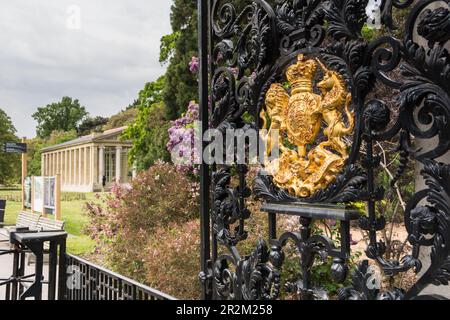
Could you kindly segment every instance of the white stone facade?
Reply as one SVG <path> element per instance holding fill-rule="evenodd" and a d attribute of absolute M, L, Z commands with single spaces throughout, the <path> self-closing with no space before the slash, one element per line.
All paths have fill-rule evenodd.
<path fill-rule="evenodd" d="M 132 173 L 128 165 L 128 152 L 131 147 L 131 142 L 125 141 L 120 141 L 119 137 L 126 127 L 116 128 L 102 133 L 96 133 L 57 145 L 45 148 L 42 151 L 41 174 L 45 176 L 53 176 L 57 174 L 61 175 L 62 192 L 89 192 L 107 190 L 116 182 L 122 184 L 127 184 L 131 181 Z"/>

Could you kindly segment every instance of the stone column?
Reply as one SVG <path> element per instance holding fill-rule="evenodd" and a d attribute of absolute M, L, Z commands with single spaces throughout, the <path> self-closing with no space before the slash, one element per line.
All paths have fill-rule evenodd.
<path fill-rule="evenodd" d="M 75 149 L 72 149 L 71 152 L 71 185 L 76 185 L 75 180 L 76 174 L 75 176 L 76 168 L 76 158 Z"/>
<path fill-rule="evenodd" d="M 53 161 L 52 172 L 51 176 L 55 176 L 56 175 L 57 167 L 57 154 L 55 151 L 53 154 Z"/>
<path fill-rule="evenodd" d="M 83 162 L 83 185 L 87 185 L 89 180 L 88 179 L 88 170 L 90 167 L 88 164 L 88 156 L 87 151 L 88 153 L 88 149 L 89 148 L 85 147 L 83 149 L 83 157 L 84 155 Z"/>
<path fill-rule="evenodd" d="M 65 150 L 65 169 L 64 184 L 67 185 L 69 184 L 69 155 L 68 150 Z"/>
<path fill-rule="evenodd" d="M 73 151 L 73 185 L 78 185 L 78 167 L 79 163 L 78 158 L 78 149 L 75 148 Z"/>
<path fill-rule="evenodd" d="M 52 158 L 52 154 L 50 153 L 48 154 L 47 155 L 47 164 L 46 175 L 49 176 L 51 172 Z"/>
<path fill-rule="evenodd" d="M 61 153 L 62 164 L 61 171 L 61 185 L 62 187 L 65 183 L 66 164 L 66 153 L 67 152 L 63 151 Z"/>
<path fill-rule="evenodd" d="M 46 162 L 45 158 L 46 158 L 45 154 L 41 154 L 41 175 L 45 175 L 45 162 Z"/>
<path fill-rule="evenodd" d="M 52 170 L 50 176 L 54 176 L 56 173 L 57 162 L 56 159 L 56 152 L 53 152 L 52 155 Z"/>
<path fill-rule="evenodd" d="M 83 166 L 82 159 L 83 161 L 82 154 L 82 148 L 78 148 L 78 164 L 77 183 L 78 185 L 82 185 L 83 183 L 83 179 L 82 181 L 83 175 Z"/>
<path fill-rule="evenodd" d="M 122 169 L 121 167 L 122 163 L 121 159 L 122 151 L 122 146 L 116 146 L 116 182 L 119 183 L 120 183 L 121 177 L 121 173 Z"/>
<path fill-rule="evenodd" d="M 102 186 L 103 178 L 103 177 L 105 174 L 104 162 L 105 156 L 105 148 L 103 145 L 99 147 L 99 156 L 98 163 L 99 173 L 98 180 L 100 185 Z"/>
<path fill-rule="evenodd" d="M 64 165 L 63 158 L 63 153 L 61 150 L 59 153 L 59 167 L 58 174 L 61 175 L 62 175 L 63 169 L 63 163 Z"/>
<path fill-rule="evenodd" d="M 50 175 L 51 171 L 52 159 L 52 154 L 50 153 L 48 154 L 47 155 L 47 165 L 46 174 L 47 176 Z"/>
<path fill-rule="evenodd" d="M 78 148 L 74 151 L 76 151 L 75 159 L 76 167 L 76 172 L 75 181 L 76 185 L 80 185 L 81 175 L 81 153 L 80 148 Z"/>
<path fill-rule="evenodd" d="M 55 175 L 60 174 L 60 152 L 58 152 L 60 151 L 56 152 L 56 170 Z"/>
<path fill-rule="evenodd" d="M 68 175 L 68 179 L 69 185 L 72 185 L 73 183 L 73 150 L 68 150 L 69 156 L 69 162 Z"/>
<path fill-rule="evenodd" d="M 97 159 L 98 157 L 97 151 L 97 147 L 95 146 L 91 146 L 90 153 L 90 167 L 91 165 L 90 174 L 90 184 L 94 186 L 94 185 L 96 181 L 96 177 L 98 161 Z"/>

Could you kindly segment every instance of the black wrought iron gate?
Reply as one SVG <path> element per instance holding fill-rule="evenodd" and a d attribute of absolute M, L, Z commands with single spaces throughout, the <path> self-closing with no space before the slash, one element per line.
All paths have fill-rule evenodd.
<path fill-rule="evenodd" d="M 202 233 L 201 277 L 204 299 L 276 299 L 287 286 L 305 300 L 323 298 L 324 294 L 310 279 L 316 257 L 332 257 L 331 272 L 334 281 L 341 283 L 351 277 L 351 282 L 337 291 L 340 299 L 415 299 L 428 284 L 447 285 L 450 277 L 450 166 L 438 160 L 450 150 L 450 58 L 449 54 L 450 24 L 449 0 L 378 0 L 383 30 L 368 37 L 361 34 L 366 31 L 368 0 L 210 0 L 199 0 L 199 39 L 201 62 L 200 87 L 201 116 L 203 133 L 211 127 L 226 135 L 227 131 L 241 129 L 244 133 L 256 129 L 282 130 L 278 143 L 283 144 L 278 171 L 264 168 L 248 186 L 249 164 L 202 164 Z M 412 252 L 397 259 L 385 258 L 386 245 L 377 238 L 377 232 L 385 228 L 385 218 L 375 208 L 383 202 L 385 191 L 376 181 L 381 159 L 375 147 L 385 141 L 395 141 L 399 156 L 398 171 L 391 179 L 392 186 L 402 176 L 409 161 L 419 163 L 426 188 L 415 192 L 406 205 L 404 219 Z M 350 253 L 349 225 L 356 218 L 360 228 L 369 234 L 366 254 L 388 277 L 411 270 L 421 274 L 407 290 L 392 288 L 385 290 L 370 285 L 369 262 L 363 261 L 352 273 L 348 268 Z M 257 196 L 264 201 L 263 209 L 268 218 L 268 239 L 258 241 L 252 253 L 244 256 L 239 252 L 248 236 L 246 224 L 253 213 L 247 206 L 248 198 Z M 287 242 L 292 242 L 297 253 L 300 272 L 298 281 L 286 284 L 281 277 Z M 312 227 L 314 221 L 325 218 L 336 220 L 340 227 L 340 241 L 336 243 Z M 277 234 L 277 216 L 282 213 L 300 217 L 297 229 Z M 349 204 L 365 201 L 365 214 L 358 217 Z M 429 265 L 424 266 L 420 250 L 431 247 Z M 396 24 L 392 16 L 397 9 L 406 15 Z M 395 95 L 394 101 L 386 101 L 385 92 Z M 382 93 L 376 90 L 379 85 L 388 89 Z M 266 135 L 265 146 L 272 147 Z"/>

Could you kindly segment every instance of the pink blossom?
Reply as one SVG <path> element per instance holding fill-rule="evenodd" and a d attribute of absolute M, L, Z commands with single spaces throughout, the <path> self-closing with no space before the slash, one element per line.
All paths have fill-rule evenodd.
<path fill-rule="evenodd" d="M 189 69 L 191 73 L 197 73 L 199 70 L 199 61 L 198 57 L 194 56 L 191 59 L 190 63 L 189 61 Z"/>

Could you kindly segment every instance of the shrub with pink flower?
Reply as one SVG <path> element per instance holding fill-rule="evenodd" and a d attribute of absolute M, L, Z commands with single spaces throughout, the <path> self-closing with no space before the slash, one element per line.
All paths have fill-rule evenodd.
<path fill-rule="evenodd" d="M 105 259 L 106 265 L 116 271 L 139 281 L 145 281 L 148 276 L 145 272 L 144 259 L 144 248 L 149 245 L 150 237 L 158 229 L 164 230 L 170 224 L 182 225 L 197 218 L 199 214 L 199 184 L 176 170 L 173 165 L 159 161 L 152 166 L 149 170 L 141 173 L 132 181 L 129 188 L 114 185 L 110 193 L 100 196 L 96 196 L 95 200 L 86 204 L 85 211 L 90 219 L 90 223 L 85 228 L 85 233 L 95 240 L 97 252 Z"/>
<path fill-rule="evenodd" d="M 194 56 L 191 59 L 190 63 L 189 61 L 189 69 L 191 73 L 198 73 L 200 65 L 199 66 L 199 61 L 198 57 Z"/>
<path fill-rule="evenodd" d="M 199 117 L 199 105 L 192 100 L 189 104 L 188 109 L 184 116 L 172 122 L 172 127 L 170 127 L 168 131 L 169 135 L 169 141 L 167 144 L 167 148 L 172 158 L 172 160 L 180 172 L 192 174 L 198 174 L 199 166 L 199 150 L 196 150 L 195 145 L 195 135 L 196 129 L 195 124 Z"/>

